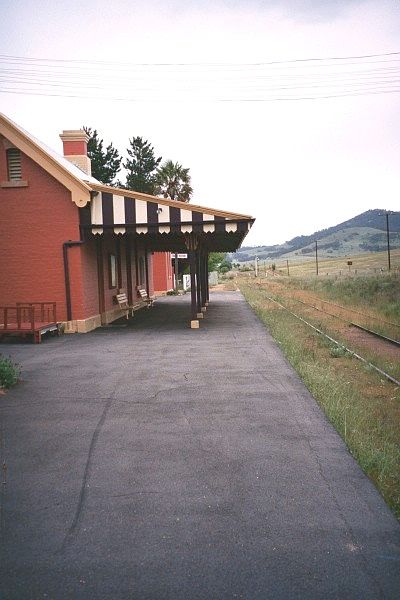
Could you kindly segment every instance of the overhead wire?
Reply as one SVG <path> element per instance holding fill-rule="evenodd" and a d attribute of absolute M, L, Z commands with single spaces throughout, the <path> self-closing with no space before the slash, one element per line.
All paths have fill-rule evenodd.
<path fill-rule="evenodd" d="M 181 100 L 193 97 L 197 100 L 225 102 L 249 102 L 297 100 L 312 100 L 393 93 L 400 92 L 400 52 L 322 58 L 318 57 L 302 59 L 249 63 L 139 63 L 38 58 L 0 55 L 0 93 L 34 95 L 71 98 L 92 98 L 89 92 L 97 90 L 96 99 L 124 101 L 152 101 L 178 95 Z"/>

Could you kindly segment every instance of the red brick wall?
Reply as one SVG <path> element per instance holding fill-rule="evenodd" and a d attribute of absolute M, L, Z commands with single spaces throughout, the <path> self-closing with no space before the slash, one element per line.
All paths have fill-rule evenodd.
<path fill-rule="evenodd" d="M 85 318 L 99 314 L 98 280 L 97 265 L 97 258 L 96 241 L 91 239 L 91 240 L 85 242 L 85 244 L 80 248 L 81 256 L 83 287 L 83 301 Z"/>
<path fill-rule="evenodd" d="M 79 210 L 71 200 L 69 191 L 30 158 L 22 154 L 22 179 L 28 181 L 28 187 L 14 188 L 0 188 L 0 305 L 11 304 L 22 301 L 56 301 L 58 320 L 67 320 L 63 251 L 63 243 L 68 240 L 79 241 Z M 96 239 L 89 239 L 84 245 L 68 248 L 70 276 L 72 319 L 83 319 L 99 314 L 99 306 Z M 128 292 L 125 238 L 120 237 L 121 282 L 113 289 L 109 289 L 109 253 L 117 255 L 118 238 L 104 235 L 103 243 L 104 294 L 106 311 L 116 307 L 114 299 L 119 286 Z M 134 244 L 131 243 L 132 297 L 134 302 L 138 301 L 137 286 L 146 287 L 145 277 L 142 282 L 136 282 Z M 0 144 L 0 181 L 7 181 L 6 149 Z M 148 254 L 150 296 L 154 293 L 152 269 L 152 253 Z M 139 243 L 138 256 L 144 256 L 144 250 Z"/>
<path fill-rule="evenodd" d="M 59 320 L 66 320 L 66 301 L 63 256 L 63 242 L 70 240 L 79 240 L 79 210 L 71 200 L 70 192 L 31 159 L 22 153 L 22 180 L 28 181 L 28 187 L 14 188 L 0 188 L 0 304 L 14 304 L 19 301 L 56 301 Z M 80 248 L 75 247 L 68 249 L 70 262 L 73 318 L 84 318 L 84 313 Z M 0 149 L 0 181 L 7 181 L 6 153 L 2 143 Z"/>

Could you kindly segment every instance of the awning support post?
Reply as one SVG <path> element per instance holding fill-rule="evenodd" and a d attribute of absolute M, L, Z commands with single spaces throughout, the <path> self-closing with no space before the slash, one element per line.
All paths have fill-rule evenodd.
<path fill-rule="evenodd" d="M 206 312 L 206 254 L 204 251 L 201 256 L 201 263 L 202 269 L 201 280 L 202 284 L 201 289 L 201 308 L 202 312 Z"/>
<path fill-rule="evenodd" d="M 196 280 L 196 252 L 193 250 L 189 251 L 190 267 L 191 291 L 191 321 L 190 325 L 192 329 L 199 328 L 199 322 L 197 318 L 197 303 Z"/>
<path fill-rule="evenodd" d="M 175 281 L 175 293 L 178 294 L 178 283 L 179 265 L 178 252 L 176 252 L 175 255 L 174 263 Z"/>
<path fill-rule="evenodd" d="M 208 259 L 209 257 L 207 252 L 205 256 L 205 273 L 206 293 L 206 306 L 208 306 L 209 302 L 209 274 Z"/>
<path fill-rule="evenodd" d="M 126 235 L 125 242 L 126 264 L 127 289 L 128 297 L 128 302 L 131 306 L 133 302 L 132 285 L 132 274 L 131 251 L 131 240 L 129 236 L 130 235 Z"/>
<path fill-rule="evenodd" d="M 147 249 L 144 250 L 145 266 L 145 273 L 146 287 L 147 297 L 150 298 L 149 278 L 148 258 L 148 254 Z"/>
<path fill-rule="evenodd" d="M 104 270 L 103 247 L 103 241 L 100 235 L 96 239 L 97 268 L 98 285 L 99 311 L 102 325 L 106 324 L 105 305 L 104 280 Z"/>
<path fill-rule="evenodd" d="M 202 278 L 201 259 L 201 254 L 200 250 L 197 250 L 196 255 L 196 282 L 197 284 L 196 288 L 197 295 L 196 293 L 197 299 L 197 318 L 202 319 L 203 317 L 201 299 Z"/>
<path fill-rule="evenodd" d="M 187 234 L 185 237 L 185 244 L 188 250 L 190 266 L 191 292 L 191 321 L 190 325 L 192 329 L 198 329 L 199 325 L 197 305 L 198 303 L 197 293 L 198 277 L 196 277 L 197 265 L 197 259 L 198 237 L 192 234 Z"/>

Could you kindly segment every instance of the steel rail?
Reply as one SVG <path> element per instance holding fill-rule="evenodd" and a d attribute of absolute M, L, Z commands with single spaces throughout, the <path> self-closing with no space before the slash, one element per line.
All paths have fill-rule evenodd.
<path fill-rule="evenodd" d="M 327 315 L 338 319 L 367 333 L 392 344 L 400 347 L 400 341 L 394 339 L 386 336 L 375 331 L 367 328 L 356 323 L 334 314 L 327 311 L 297 298 L 292 297 L 293 300 L 306 306 L 314 309 Z M 386 323 L 388 322 L 382 321 Z"/>
<path fill-rule="evenodd" d="M 327 304 L 337 307 L 344 310 L 356 313 L 365 318 L 369 318 L 380 322 L 400 328 L 400 324 L 395 323 L 391 322 L 385 320 L 367 313 L 362 312 L 352 308 L 343 306 L 339 304 L 329 301 L 314 297 L 311 297 L 311 299 Z"/>
<path fill-rule="evenodd" d="M 293 312 L 282 304 L 274 299 L 268 296 L 265 297 L 270 301 L 273 302 L 288 312 L 293 316 L 333 343 L 347 352 L 362 362 L 370 367 L 389 380 L 393 383 L 400 387 L 400 382 L 390 375 L 384 371 L 355 352 L 345 346 L 310 323 L 298 315 Z"/>
<path fill-rule="evenodd" d="M 383 335 L 379 333 L 364 327 L 360 325 L 350 321 L 350 325 L 360 329 L 372 335 L 399 347 L 400 347 L 400 341 L 394 339 Z"/>

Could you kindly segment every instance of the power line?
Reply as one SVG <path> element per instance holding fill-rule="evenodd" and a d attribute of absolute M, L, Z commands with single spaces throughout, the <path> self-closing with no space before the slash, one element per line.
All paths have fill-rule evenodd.
<path fill-rule="evenodd" d="M 228 62 L 222 63 L 194 62 L 184 63 L 179 62 L 175 63 L 158 63 L 154 62 L 142 63 L 135 63 L 123 61 L 106 61 L 74 59 L 53 59 L 30 57 L 26 57 L 11 55 L 0 55 L 0 59 L 7 59 L 37 62 L 67 63 L 76 64 L 122 65 L 149 66 L 231 66 L 229 65 L 253 66 L 301 63 L 346 60 L 357 60 L 395 56 L 400 56 L 400 51 L 396 51 L 385 53 L 358 55 L 354 55 L 327 57 L 314 57 L 302 59 L 296 59 L 273 61 L 263 61 L 247 63 Z"/>
<path fill-rule="evenodd" d="M 276 102 L 299 101 L 331 99 L 349 97 L 365 96 L 381 94 L 400 93 L 400 87 L 392 90 L 382 90 L 358 92 L 334 94 L 329 94 L 318 96 L 303 96 L 260 98 L 249 97 L 247 98 L 234 98 L 224 97 L 209 99 L 212 101 L 224 103 L 225 102 L 233 103 L 268 102 Z M 0 93 L 35 96 L 56 97 L 82 99 L 93 99 L 107 101 L 138 102 L 148 102 L 149 98 L 119 97 L 104 97 L 83 95 L 71 94 L 62 94 L 39 92 L 33 92 L 29 90 L 19 90 L 1 89 Z M 155 97 L 150 100 L 157 102 Z M 178 102 L 175 98 L 173 102 Z"/>
<path fill-rule="evenodd" d="M 124 63 L 120 62 L 32 58 L 0 55 L 0 93 L 72 98 L 93 98 L 120 101 L 155 101 L 168 98 L 176 100 L 176 96 L 186 100 L 192 96 L 195 100 L 225 102 L 256 102 L 306 100 L 398 93 L 400 81 L 400 58 L 396 58 L 400 52 L 321 58 L 296 59 L 288 61 L 274 61 L 259 63 Z M 105 69 L 103 65 L 114 65 L 114 69 Z M 130 70 L 120 70 L 121 66 L 129 66 Z M 386 59 L 371 62 L 371 58 Z M 99 91 L 96 96 L 91 95 L 95 89 Z M 321 65 L 330 69 L 320 70 Z M 311 62 L 315 68 L 310 71 Z"/>

